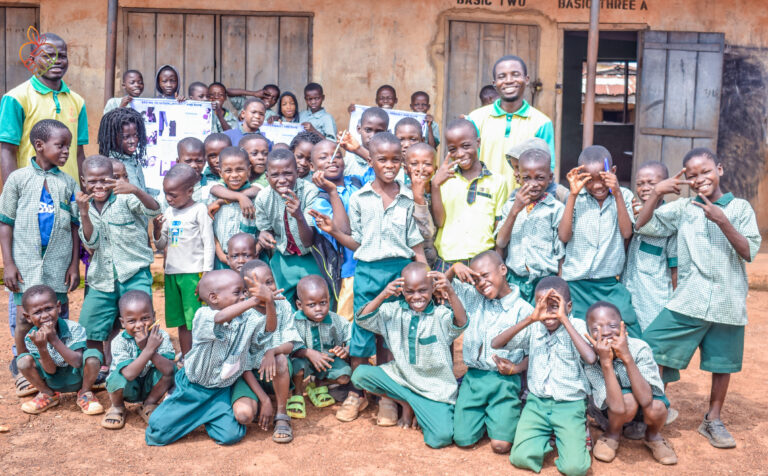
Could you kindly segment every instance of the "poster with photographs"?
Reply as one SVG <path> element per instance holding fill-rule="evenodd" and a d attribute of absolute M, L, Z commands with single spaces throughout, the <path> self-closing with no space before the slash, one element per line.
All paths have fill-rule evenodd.
<path fill-rule="evenodd" d="M 134 98 L 129 105 L 143 115 L 147 137 L 147 162 L 144 167 L 144 174 L 147 188 L 161 191 L 163 178 L 170 168 L 175 164 L 177 156 L 177 142 L 186 137 L 196 137 L 202 141 L 211 133 L 212 121 L 212 110 L 210 102 L 194 101 L 179 102 L 171 99 L 147 98 Z"/>
<path fill-rule="evenodd" d="M 276 122 L 272 124 L 265 124 L 260 127 L 260 132 L 274 144 L 283 143 L 290 145 L 291 142 L 297 134 L 304 130 L 303 126 L 298 123 L 280 123 Z"/>
<path fill-rule="evenodd" d="M 426 135 L 426 114 L 417 112 L 389 109 L 385 109 L 389 117 L 389 132 L 394 133 L 394 128 L 398 121 L 406 117 L 410 117 L 416 119 L 422 126 L 422 134 Z M 361 117 L 364 111 L 370 107 L 367 106 L 355 105 L 355 109 L 350 115 L 348 130 L 357 141 L 360 142 L 360 136 L 357 131 L 357 127 L 360 122 Z"/>

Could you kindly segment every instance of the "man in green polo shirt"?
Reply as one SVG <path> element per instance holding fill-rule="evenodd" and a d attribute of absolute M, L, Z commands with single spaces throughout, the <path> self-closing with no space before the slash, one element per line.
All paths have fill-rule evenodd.
<path fill-rule="evenodd" d="M 531 106 L 523 97 L 529 82 L 526 65 L 520 57 L 509 55 L 499 59 L 492 69 L 494 85 L 500 96 L 495 102 L 471 112 L 468 117 L 477 127 L 481 139 L 480 148 L 480 159 L 492 172 L 500 174 L 506 178 L 508 191 L 513 191 L 520 185 L 516 183 L 514 171 L 505 158 L 505 154 L 511 147 L 534 137 L 540 138 L 546 141 L 551 153 L 551 170 L 555 169 L 554 131 L 552 122 L 545 114 Z"/>
<path fill-rule="evenodd" d="M 88 144 L 88 129 L 85 102 L 81 96 L 69 89 L 62 79 L 68 68 L 67 45 L 62 38 L 52 33 L 41 35 L 45 42 L 35 51 L 34 64 L 37 73 L 26 81 L 6 93 L 0 103 L 0 172 L 4 183 L 12 171 L 28 165 L 35 152 L 29 139 L 29 133 L 36 123 L 44 119 L 55 119 L 65 124 L 72 134 L 73 139 L 70 148 L 70 159 L 61 169 L 79 182 L 79 166 L 84 159 L 83 145 Z"/>

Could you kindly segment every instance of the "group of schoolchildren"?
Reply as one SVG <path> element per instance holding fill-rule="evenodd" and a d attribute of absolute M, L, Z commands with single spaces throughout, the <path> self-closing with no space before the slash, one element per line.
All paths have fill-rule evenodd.
<path fill-rule="evenodd" d="M 722 164 L 713 152 L 695 148 L 684 157 L 683 170 L 672 178 L 663 164 L 649 161 L 637 169 L 635 194 L 620 185 L 610 154 L 603 146 L 587 146 L 568 175 L 569 190 L 553 181 L 549 146 L 536 138 L 515 146 L 506 154 L 519 188 L 513 190 L 478 159 L 479 137 L 473 122 L 453 119 L 444 130 L 446 158 L 436 166 L 440 131 L 429 115 L 427 127 L 412 119 L 402 119 L 389 134 L 389 117 L 382 107 L 366 108 L 358 125 L 359 143 L 348 133 L 338 134 L 333 118 L 323 109 L 323 87 L 312 82 L 304 90 L 308 110 L 298 113 L 297 97 L 270 84 L 260 91 L 233 90 L 219 83 L 190 85 L 187 98 L 213 101 L 215 131 L 203 141 L 186 137 L 178 143 L 178 162 L 164 177 L 162 191 L 147 190 L 142 173 L 147 138 L 141 115 L 126 106 L 144 90 L 140 72 L 127 71 L 122 81 L 128 96 L 109 101 L 99 132 L 99 153 L 84 160 L 80 185 L 58 169 L 69 159 L 70 131 L 55 119 L 37 122 L 29 136 L 36 153 L 29 166 L 11 174 L 0 196 L 0 237 L 7 285 L 27 324 L 17 324 L 18 367 L 37 392 L 21 409 L 37 415 L 59 403 L 61 392 L 77 392 L 77 404 L 85 414 L 105 413 L 91 389 L 104 382 L 111 404 L 101 422 L 106 429 L 122 429 L 127 415 L 126 402 L 138 402 L 148 445 L 169 445 L 201 425 L 218 444 L 241 441 L 249 424 L 272 430 L 276 443 L 293 440 L 292 418 L 306 418 L 306 398 L 319 409 L 343 400 L 335 416 L 342 422 L 354 421 L 371 402 L 378 401 L 377 425 L 420 428 L 429 447 L 472 446 L 487 434 L 493 452 L 509 454 L 513 465 L 540 472 L 545 454 L 557 448 L 556 467 L 566 475 L 586 474 L 591 464 L 587 416 L 604 431 L 591 448 L 596 459 L 608 462 L 615 458 L 621 436 L 643 440 L 659 463 L 676 464 L 676 452 L 661 432 L 676 415 L 665 395 L 665 384 L 677 379 L 699 347 L 702 369 L 713 373 L 713 398 L 699 431 L 718 447 L 736 446 L 719 417 L 730 373 L 740 371 L 746 320 L 746 262 L 754 258 L 761 240 L 750 204 L 721 191 Z M 165 327 L 178 329 L 179 352 L 158 323 L 152 300 L 152 244 L 164 255 Z M 78 322 L 66 319 L 62 304 L 79 283 L 80 243 L 88 255 L 87 290 Z M 274 144 L 258 132 L 265 120 L 304 122 L 305 130 L 289 144 Z M 181 99 L 176 69 L 163 65 L 156 77 L 158 96 Z M 453 342 L 461 335 L 466 374 L 457 380 L 454 373 Z M 376 93 L 377 106 L 392 107 L 398 101 L 393 87 L 384 85 Z M 420 92 L 411 97 L 411 108 L 428 114 L 429 96 Z M 665 194 L 692 194 L 665 204 Z M 224 109 L 228 98 L 238 111 Z"/>

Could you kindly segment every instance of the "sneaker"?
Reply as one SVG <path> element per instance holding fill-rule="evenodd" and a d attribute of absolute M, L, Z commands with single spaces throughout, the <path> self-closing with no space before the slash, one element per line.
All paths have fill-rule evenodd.
<path fill-rule="evenodd" d="M 647 430 L 647 425 L 643 422 L 632 421 L 624 425 L 623 430 L 623 436 L 629 439 L 634 440 L 640 440 L 644 438 Z"/>
<path fill-rule="evenodd" d="M 337 419 L 343 422 L 350 422 L 356 419 L 361 411 L 368 407 L 368 401 L 365 397 L 354 392 L 350 392 L 342 404 L 341 408 L 337 411 L 336 416 Z"/>
<path fill-rule="evenodd" d="M 381 397 L 378 404 L 377 421 L 377 425 L 386 427 L 389 426 L 395 426 L 398 421 L 398 408 L 397 403 L 390 399 L 385 397 Z"/>
<path fill-rule="evenodd" d="M 711 445 L 717 448 L 732 448 L 736 447 L 736 441 L 728 431 L 723 423 L 720 419 L 710 420 L 705 417 L 698 429 L 699 433 L 708 438 Z"/>
<path fill-rule="evenodd" d="M 651 450 L 653 456 L 660 464 L 667 465 L 672 465 L 677 463 L 678 459 L 673 447 L 670 442 L 662 438 L 663 439 L 651 441 L 644 440 L 645 445 Z"/>
<path fill-rule="evenodd" d="M 668 409 L 668 415 L 666 420 L 665 425 L 669 425 L 675 421 L 678 417 L 679 416 L 679 412 L 675 409 L 671 407 L 669 408 Z"/>
<path fill-rule="evenodd" d="M 597 440 L 594 445 L 592 452 L 596 459 L 605 462 L 610 462 L 615 458 L 617 450 L 619 446 L 619 442 L 615 440 L 602 435 Z"/>
<path fill-rule="evenodd" d="M 60 403 L 60 392 L 54 392 L 54 395 L 49 395 L 42 392 L 39 392 L 33 399 L 22 404 L 21 407 L 22 411 L 29 414 L 39 414 Z"/>
<path fill-rule="evenodd" d="M 82 412 L 88 415 L 94 415 L 103 413 L 104 411 L 103 407 L 91 391 L 87 391 L 77 396 L 77 405 L 81 408 Z"/>

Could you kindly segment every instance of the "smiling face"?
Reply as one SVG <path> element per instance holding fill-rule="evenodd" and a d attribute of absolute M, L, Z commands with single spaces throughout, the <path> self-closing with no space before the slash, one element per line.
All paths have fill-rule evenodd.
<path fill-rule="evenodd" d="M 464 126 L 451 129 L 445 131 L 446 144 L 449 155 L 452 159 L 458 160 L 458 166 L 463 170 L 470 170 L 475 164 L 477 160 L 478 149 L 480 142 L 475 131 L 469 126 Z"/>
<path fill-rule="evenodd" d="M 242 147 L 248 155 L 248 158 L 254 173 L 259 176 L 265 172 L 267 158 L 269 151 L 269 144 L 262 138 L 255 137 L 253 138 L 248 138 L 242 142 Z"/>
<path fill-rule="evenodd" d="M 429 98 L 427 96 L 419 94 L 420 95 L 413 96 L 412 101 L 410 105 L 411 110 L 415 112 L 424 113 L 426 114 L 430 108 Z"/>
<path fill-rule="evenodd" d="M 550 297 L 547 301 L 546 306 L 547 304 L 546 312 L 544 313 L 545 319 L 542 321 L 546 329 L 551 333 L 558 329 L 561 324 L 557 317 L 559 306 L 558 302 Z M 535 296 L 536 302 L 543 297 L 549 292 L 549 289 L 541 289 L 536 291 Z M 571 304 L 568 303 L 565 310 L 569 314 Z"/>
<path fill-rule="evenodd" d="M 506 102 L 512 102 L 516 101 L 522 97 L 529 82 L 529 78 L 525 73 L 522 64 L 518 61 L 510 60 L 499 63 L 495 68 L 494 85 L 500 96 Z"/>
<path fill-rule="evenodd" d="M 273 160 L 267 163 L 267 178 L 271 188 L 278 192 L 281 196 L 294 189 L 297 178 L 297 169 L 295 161 L 287 160 Z"/>
<path fill-rule="evenodd" d="M 257 258 L 255 238 L 251 235 L 234 235 L 228 243 L 227 262 L 231 268 L 239 273 L 245 263 Z"/>
<path fill-rule="evenodd" d="M 302 288 L 298 293 L 299 299 L 296 301 L 298 306 L 308 319 L 315 322 L 320 322 L 328 315 L 330 307 L 330 301 L 328 289 L 325 287 L 314 285 L 310 285 Z"/>
<path fill-rule="evenodd" d="M 650 198 L 656 184 L 665 179 L 661 171 L 658 167 L 644 167 L 637 171 L 636 178 L 636 194 L 639 200 L 644 203 Z"/>
<path fill-rule="evenodd" d="M 385 184 L 389 184 L 394 182 L 402 164 L 402 155 L 400 146 L 392 143 L 380 143 L 375 147 L 371 148 L 370 153 L 370 163 L 374 170 L 375 176 L 377 180 Z"/>
<path fill-rule="evenodd" d="M 65 128 L 56 128 L 51 131 L 50 136 L 47 141 L 36 140 L 34 146 L 36 154 L 36 163 L 44 170 L 50 170 L 53 166 L 62 167 L 66 164 L 69 154 L 72 136 L 70 131 Z"/>
<path fill-rule="evenodd" d="M 324 171 L 324 177 L 338 186 L 343 185 L 344 165 L 343 157 L 341 148 L 336 149 L 336 143 L 329 141 L 323 141 L 313 146 L 311 157 L 311 165 L 312 171 Z M 335 157 L 331 155 L 336 151 Z"/>
<path fill-rule="evenodd" d="M 685 168 L 686 170 L 685 175 L 686 179 L 692 182 L 691 188 L 695 193 L 703 195 L 712 201 L 719 199 L 722 194 L 719 184 L 720 178 L 723 174 L 723 168 L 721 164 L 717 164 L 711 159 L 705 156 L 696 156 L 686 161 Z"/>
<path fill-rule="evenodd" d="M 221 106 L 226 101 L 227 97 L 225 88 L 219 85 L 211 85 L 208 90 L 208 96 L 210 100 L 216 102 Z"/>
<path fill-rule="evenodd" d="M 361 144 L 365 149 L 369 150 L 369 144 L 374 135 L 381 132 L 385 132 L 387 129 L 387 125 L 381 118 L 374 116 L 367 116 L 358 126 L 358 132 L 361 137 Z"/>
<path fill-rule="evenodd" d="M 56 298 L 56 295 L 52 293 L 40 293 L 29 297 L 26 301 L 23 308 L 23 316 L 36 327 L 40 328 L 46 325 L 55 325 L 58 319 L 60 310 L 60 305 Z"/>
<path fill-rule="evenodd" d="M 139 142 L 139 137 L 136 124 L 131 123 L 123 123 L 121 133 L 118 137 L 118 144 L 121 152 L 126 155 L 133 155 L 137 150 Z"/>
<path fill-rule="evenodd" d="M 509 288 L 506 280 L 507 268 L 504 264 L 488 257 L 484 259 L 477 259 L 471 262 L 470 266 L 479 276 L 475 284 L 476 290 L 487 299 L 491 300 L 501 297 L 500 295 Z"/>
<path fill-rule="evenodd" d="M 143 78 L 141 74 L 133 72 L 126 74 L 122 82 L 122 86 L 129 96 L 134 97 L 139 97 L 143 93 L 144 87 Z"/>
<path fill-rule="evenodd" d="M 251 171 L 250 163 L 244 158 L 238 155 L 229 155 L 220 159 L 221 169 L 221 177 L 229 190 L 238 190 L 248 183 L 249 176 Z"/>
<path fill-rule="evenodd" d="M 56 81 L 61 80 L 68 70 L 68 60 L 67 45 L 63 41 L 57 40 L 48 40 L 45 44 L 41 45 L 36 56 L 33 58 L 38 71 L 43 71 L 41 77 L 51 81 Z"/>
<path fill-rule="evenodd" d="M 541 161 L 531 160 L 523 160 L 519 162 L 519 178 L 523 185 L 528 185 L 530 197 L 533 201 L 538 200 L 546 190 L 552 179 L 552 175 L 549 162 L 545 163 Z"/>
<path fill-rule="evenodd" d="M 584 165 L 584 172 L 591 174 L 591 179 L 586 183 L 585 187 L 588 193 L 594 197 L 600 203 L 608 197 L 609 193 L 609 189 L 605 184 L 600 175 L 601 172 L 604 172 L 604 164 L 597 162 L 592 162 Z"/>
<path fill-rule="evenodd" d="M 432 280 L 428 277 L 426 267 L 419 267 L 421 268 L 410 269 L 403 273 L 404 282 L 402 293 L 405 300 L 413 311 L 418 312 L 423 312 L 432 300 L 433 288 Z"/>
<path fill-rule="evenodd" d="M 230 145 L 223 141 L 210 141 L 205 144 L 205 153 L 206 161 L 211 170 L 217 175 L 221 174 L 220 173 L 219 160 L 219 154 L 224 148 Z"/>
<path fill-rule="evenodd" d="M 376 99 L 376 103 L 378 107 L 385 109 L 392 109 L 397 102 L 397 99 L 395 91 L 389 88 L 382 88 L 377 92 Z"/>
<path fill-rule="evenodd" d="M 148 329 L 155 322 L 155 314 L 149 301 L 131 300 L 122 305 L 120 309 L 120 321 L 126 331 L 130 336 L 134 336 L 138 333 L 144 334 L 148 333 Z"/>
<path fill-rule="evenodd" d="M 265 110 L 265 105 L 259 102 L 250 102 L 242 111 L 243 128 L 245 132 L 257 132 L 264 122 L 266 109 Z"/>
<path fill-rule="evenodd" d="M 419 142 L 423 142 L 423 136 L 420 128 L 418 128 L 411 124 L 406 124 L 396 128 L 395 133 L 396 137 L 401 141 L 401 149 L 403 158 L 405 158 L 408 148 L 412 145 Z"/>
<path fill-rule="evenodd" d="M 434 154 L 427 150 L 420 150 L 412 151 L 406 155 L 405 162 L 406 172 L 410 177 L 419 176 L 427 180 L 433 176 L 435 170 L 434 163 Z"/>
<path fill-rule="evenodd" d="M 617 314 L 615 310 L 609 307 L 598 307 L 590 312 L 586 317 L 587 328 L 591 336 L 597 341 L 604 339 L 614 340 L 620 336 L 621 328 L 621 317 Z"/>
<path fill-rule="evenodd" d="M 310 90 L 305 93 L 304 97 L 308 108 L 314 113 L 321 109 L 324 101 L 325 97 L 319 90 Z"/>
<path fill-rule="evenodd" d="M 158 86 L 163 95 L 168 96 L 174 96 L 177 90 L 178 86 L 178 78 L 175 72 L 171 68 L 167 68 L 162 70 L 158 76 Z"/>
<path fill-rule="evenodd" d="M 281 98 L 280 103 L 280 110 L 282 117 L 286 119 L 291 120 L 296 116 L 297 106 L 294 100 L 291 96 L 286 95 Z"/>
<path fill-rule="evenodd" d="M 304 141 L 297 143 L 294 151 L 295 161 L 296 159 L 298 177 L 303 178 L 307 177 L 310 171 L 310 167 L 311 155 L 313 147 L 312 143 Z"/>
<path fill-rule="evenodd" d="M 187 185 L 182 179 L 170 179 L 166 177 L 163 182 L 163 188 L 166 200 L 169 206 L 176 209 L 182 209 L 192 204 L 192 195 L 194 191 L 194 187 Z"/>
<path fill-rule="evenodd" d="M 112 189 L 109 185 L 109 181 L 112 180 L 113 171 L 111 165 L 109 166 L 85 168 L 81 181 L 84 184 L 85 194 L 91 194 L 94 201 L 99 204 L 103 203 L 109 198 Z"/>

